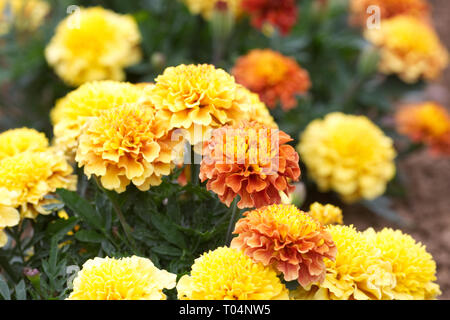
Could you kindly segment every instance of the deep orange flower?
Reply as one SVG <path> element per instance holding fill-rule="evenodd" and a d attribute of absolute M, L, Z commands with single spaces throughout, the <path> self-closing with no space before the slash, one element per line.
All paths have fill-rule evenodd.
<path fill-rule="evenodd" d="M 447 110 L 438 104 L 433 102 L 425 102 L 423 103 L 407 105 L 400 108 L 395 117 L 396 118 L 397 130 L 401 133 L 407 135 L 412 141 L 424 143 L 430 146 L 431 150 L 434 154 L 450 155 L 450 116 Z"/>
<path fill-rule="evenodd" d="M 296 280 L 304 287 L 316 282 L 320 282 L 324 280 L 326 272 L 324 258 L 334 260 L 337 250 L 331 236 L 319 222 L 306 213 L 298 209 L 293 205 L 273 205 L 244 213 L 245 218 L 238 220 L 234 233 L 239 235 L 232 240 L 231 247 L 241 250 L 256 262 L 260 262 L 266 266 L 273 265 L 278 271 L 282 272 L 286 281 Z"/>
<path fill-rule="evenodd" d="M 268 23 L 279 28 L 281 33 L 285 35 L 289 33 L 291 29 L 296 23 L 298 14 L 297 13 L 298 10 L 296 5 L 295 0 L 279 0 L 275 1 L 271 0 L 243 0 L 242 4 L 243 10 L 250 14 L 252 23 L 256 28 L 261 29 L 264 25 Z"/>
<path fill-rule="evenodd" d="M 246 55 L 238 59 L 232 72 L 237 82 L 243 85 L 253 92 L 258 93 L 262 101 L 270 108 L 275 108 L 279 100 L 284 110 L 288 110 L 295 107 L 297 103 L 295 96 L 307 92 L 311 85 L 308 72 L 300 67 L 298 63 L 292 58 L 284 56 L 280 53 L 269 49 L 256 49 L 251 51 Z"/>
<path fill-rule="evenodd" d="M 378 6 L 380 9 L 381 19 L 388 19 L 398 15 L 404 15 L 413 16 L 419 18 L 427 18 L 430 13 L 430 6 L 426 0 L 350 0 L 350 23 L 354 25 L 365 25 L 367 21 L 374 12 L 367 12 L 367 9 L 371 6 Z"/>
<path fill-rule="evenodd" d="M 298 181 L 300 174 L 299 157 L 294 148 L 286 144 L 292 140 L 289 135 L 277 129 L 266 127 L 256 122 L 249 122 L 245 121 L 233 127 L 227 126 L 214 130 L 212 139 L 204 144 L 203 152 L 204 156 L 200 170 L 200 178 L 202 182 L 208 179 L 207 188 L 217 193 L 221 201 L 228 206 L 238 194 L 241 200 L 237 203 L 239 208 L 258 208 L 270 204 L 281 203 L 280 190 L 286 194 L 293 191 L 294 187 L 289 181 Z"/>

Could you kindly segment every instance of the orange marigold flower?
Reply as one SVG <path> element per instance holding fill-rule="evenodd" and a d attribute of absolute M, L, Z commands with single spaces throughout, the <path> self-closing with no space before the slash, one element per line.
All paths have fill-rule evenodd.
<path fill-rule="evenodd" d="M 447 110 L 440 105 L 434 102 L 425 102 L 422 103 L 406 105 L 400 108 L 395 117 L 398 131 L 403 134 L 407 135 L 412 141 L 425 143 L 430 146 L 431 150 L 434 154 L 450 155 L 450 116 Z"/>
<path fill-rule="evenodd" d="M 376 6 L 380 9 L 381 19 L 386 19 L 403 14 L 420 18 L 428 18 L 430 13 L 430 6 L 426 0 L 350 0 L 350 23 L 354 25 L 359 25 L 364 26 L 373 13 L 374 12 L 367 12 L 370 6 Z"/>
<path fill-rule="evenodd" d="M 284 56 L 278 52 L 268 49 L 256 49 L 251 51 L 246 55 L 238 59 L 232 72 L 235 77 L 237 82 L 243 85 L 252 91 L 259 94 L 261 100 L 271 108 L 275 108 L 279 100 L 284 110 L 288 110 L 294 108 L 297 104 L 295 97 L 298 94 L 303 94 L 307 92 L 311 85 L 308 72 L 300 67 L 298 63 L 292 58 Z"/>
<path fill-rule="evenodd" d="M 175 159 L 178 154 L 176 150 L 183 145 L 177 141 L 171 141 L 171 134 L 164 129 L 162 124 L 156 119 L 152 108 L 138 104 L 126 104 L 121 107 L 106 110 L 97 117 L 94 117 L 80 137 L 76 157 L 79 167 L 84 166 L 84 172 L 89 177 L 93 174 L 101 178 L 102 185 L 107 189 L 123 192 L 131 182 L 139 189 L 143 191 L 148 190 L 151 185 L 160 185 L 162 176 L 170 174 Z"/>
<path fill-rule="evenodd" d="M 269 24 L 278 27 L 281 33 L 285 35 L 289 33 L 292 27 L 296 24 L 298 15 L 297 12 L 298 11 L 295 0 L 279 0 L 275 1 L 271 0 L 243 0 L 242 4 L 243 10 L 250 14 L 252 23 L 256 28 L 261 29 L 265 24 Z"/>
<path fill-rule="evenodd" d="M 259 123 L 244 121 L 234 127 L 227 126 L 214 130 L 212 139 L 204 144 L 203 152 L 204 156 L 200 169 L 200 178 L 202 182 L 208 179 L 207 188 L 217 193 L 221 201 L 228 206 L 238 194 L 241 200 L 237 203 L 239 208 L 256 208 L 275 203 L 281 203 L 280 190 L 286 194 L 296 188 L 288 182 L 298 180 L 300 175 L 299 157 L 294 148 L 285 143 L 292 141 L 289 135 L 275 128 L 269 128 Z"/>
<path fill-rule="evenodd" d="M 264 266 L 272 265 L 283 274 L 286 281 L 296 280 L 304 287 L 316 282 L 321 282 L 325 278 L 326 270 L 324 259 L 334 260 L 337 250 L 331 236 L 319 222 L 306 213 L 300 210 L 293 205 L 273 205 L 244 213 L 245 218 L 238 220 L 234 233 L 239 235 L 232 240 L 231 247 L 242 250 L 256 262 L 261 262 Z"/>

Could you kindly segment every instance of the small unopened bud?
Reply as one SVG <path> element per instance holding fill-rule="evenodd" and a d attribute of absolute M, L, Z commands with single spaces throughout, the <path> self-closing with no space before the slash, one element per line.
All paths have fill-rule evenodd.
<path fill-rule="evenodd" d="M 306 189 L 303 183 L 299 182 L 294 184 L 295 188 L 294 191 L 287 196 L 283 193 L 285 192 L 280 192 L 280 195 L 282 199 L 282 203 L 285 204 L 292 204 L 298 207 L 301 207 L 304 202 L 306 198 Z"/>
<path fill-rule="evenodd" d="M 151 64 L 155 69 L 160 70 L 164 69 L 166 65 L 166 58 L 164 54 L 159 52 L 156 52 L 152 54 L 151 59 Z"/>
<path fill-rule="evenodd" d="M 31 268 L 25 267 L 23 270 L 23 274 L 28 278 L 32 278 L 40 275 L 40 274 L 39 270 L 35 268 Z"/>

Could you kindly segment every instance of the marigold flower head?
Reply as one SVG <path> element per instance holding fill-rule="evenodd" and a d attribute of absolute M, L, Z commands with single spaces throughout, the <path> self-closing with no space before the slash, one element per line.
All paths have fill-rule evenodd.
<path fill-rule="evenodd" d="M 338 251 L 336 257 L 335 261 L 325 260 L 327 271 L 324 281 L 320 284 L 315 284 L 308 288 L 299 288 L 290 294 L 295 299 L 339 300 L 371 300 L 394 299 L 393 289 L 396 284 L 395 276 L 391 273 L 392 269 L 391 264 L 382 260 L 379 251 L 362 233 L 357 231 L 353 226 L 330 225 L 325 229 L 330 233 Z"/>
<path fill-rule="evenodd" d="M 301 68 L 296 61 L 292 58 L 284 56 L 278 52 L 268 49 L 261 50 L 257 49 L 251 51 L 246 55 L 238 59 L 232 71 L 236 81 L 259 95 L 261 100 L 271 108 L 275 108 L 278 102 L 280 102 L 284 110 L 288 110 L 297 106 L 296 95 L 305 93 L 309 89 L 311 85 L 308 72 Z"/>
<path fill-rule="evenodd" d="M 436 154 L 450 155 L 450 116 L 447 110 L 440 105 L 434 102 L 425 102 L 423 103 L 411 104 L 403 106 L 398 110 L 395 116 L 397 129 L 400 133 L 408 136 L 412 141 L 425 143 L 430 146 L 432 152 Z"/>
<path fill-rule="evenodd" d="M 84 263 L 83 267 L 73 282 L 73 291 L 68 298 L 68 300 L 166 300 L 166 295 L 161 291 L 164 289 L 171 289 L 175 287 L 176 283 L 176 275 L 155 267 L 151 260 L 141 257 L 133 256 L 119 259 L 109 258 L 97 258 L 91 259 Z"/>
<path fill-rule="evenodd" d="M 38 0 L 0 0 L 0 35 L 7 33 L 12 25 L 20 31 L 35 31 L 43 22 L 50 9 L 49 5 L 46 1 Z"/>
<path fill-rule="evenodd" d="M 269 24 L 278 27 L 281 33 L 285 35 L 289 33 L 292 27 L 296 24 L 298 15 L 298 9 L 295 0 L 279 0 L 275 1 L 271 0 L 243 0 L 242 5 L 244 11 L 249 13 L 252 23 L 256 28 L 261 29 L 265 24 Z"/>
<path fill-rule="evenodd" d="M 266 266 L 272 266 L 283 274 L 286 281 L 297 280 L 304 288 L 312 283 L 324 281 L 325 273 L 324 259 L 334 259 L 337 251 L 330 234 L 324 230 L 319 222 L 306 213 L 299 210 L 293 205 L 272 205 L 244 213 L 244 217 L 237 222 L 234 233 L 239 235 L 231 241 L 231 247 L 241 250 L 256 262 L 260 262 Z"/>
<path fill-rule="evenodd" d="M 393 290 L 394 295 L 394 299 L 406 300 L 415 299 L 419 300 L 430 299 L 434 299 L 441 293 L 438 285 L 434 282 L 436 279 L 436 264 L 431 256 L 426 250 L 425 246 L 415 241 L 411 236 L 403 233 L 399 230 L 394 230 L 389 228 L 385 228 L 379 232 L 375 232 L 373 229 L 369 229 L 364 232 L 365 236 L 378 248 L 381 253 L 381 258 L 392 265 L 392 273 L 395 275 L 397 284 Z"/>
<path fill-rule="evenodd" d="M 130 104 L 138 102 L 142 97 L 144 93 L 145 87 L 140 86 L 136 86 L 132 84 L 112 81 L 96 81 L 81 86 L 64 97 L 57 101 L 55 108 L 51 112 L 51 119 L 54 126 L 55 145 L 66 153 L 71 156 L 75 154 L 78 143 L 78 139 L 84 126 L 89 119 L 98 115 L 104 110 L 111 109 L 126 104 Z"/>
<path fill-rule="evenodd" d="M 241 14 L 242 10 L 241 5 L 242 0 L 182 0 L 186 5 L 191 13 L 195 15 L 200 14 L 206 19 L 209 20 L 212 18 L 214 11 L 218 5 L 225 4 L 227 9 L 233 15 L 231 16 L 237 17 Z"/>
<path fill-rule="evenodd" d="M 158 111 L 157 117 L 166 122 L 168 129 L 183 128 L 189 132 L 187 139 L 193 144 L 197 144 L 205 135 L 205 131 L 198 135 L 194 134 L 194 126 L 198 125 L 207 131 L 236 121 L 235 117 L 240 117 L 242 112 L 235 100 L 237 88 L 234 78 L 222 69 L 217 69 L 211 65 L 205 64 L 201 65 L 181 65 L 165 69 L 164 73 L 156 78 L 155 85 L 148 95 L 149 99 Z"/>
<path fill-rule="evenodd" d="M 72 190 L 76 189 L 76 176 L 72 174 L 73 170 L 66 160 L 63 154 L 52 149 L 40 152 L 26 151 L 0 160 L 0 188 L 4 188 L 10 191 L 15 196 L 7 198 L 12 208 L 19 208 L 22 217 L 27 218 L 34 218 L 39 214 L 47 214 L 50 213 L 42 206 L 53 201 L 45 198 L 46 195 L 54 193 L 57 188 L 64 188 Z"/>
<path fill-rule="evenodd" d="M 317 202 L 310 205 L 310 209 L 308 213 L 310 215 L 315 219 L 319 221 L 322 225 L 337 224 L 343 224 L 342 210 L 338 207 L 334 206 L 330 204 L 323 205 Z"/>
<path fill-rule="evenodd" d="M 384 20 L 400 15 L 407 15 L 425 19 L 429 18 L 430 10 L 430 6 L 426 0 L 350 0 L 350 22 L 355 25 L 365 26 L 367 21 L 374 12 L 368 12 L 368 8 L 371 6 L 376 6 L 380 9 L 381 19 Z"/>
<path fill-rule="evenodd" d="M 212 139 L 204 144 L 203 153 L 204 157 L 200 167 L 200 178 L 202 182 L 208 180 L 207 189 L 212 190 L 217 194 L 222 202 L 229 206 L 236 196 L 240 195 L 240 201 L 236 204 L 240 208 L 256 208 L 275 203 L 281 203 L 279 191 L 286 193 L 290 192 L 295 188 L 289 182 L 298 180 L 300 175 L 299 156 L 291 146 L 286 143 L 293 141 L 287 134 L 280 130 L 266 127 L 256 122 L 244 122 L 234 126 L 227 126 L 214 130 Z"/>
<path fill-rule="evenodd" d="M 148 190 L 151 185 L 160 185 L 162 176 L 170 174 L 175 158 L 180 153 L 174 152 L 178 147 L 179 151 L 183 145 L 177 141 L 171 141 L 171 136 L 163 127 L 163 123 L 158 122 L 152 108 L 135 103 L 106 110 L 97 117 L 93 118 L 80 137 L 76 157 L 79 167 L 84 166 L 84 172 L 89 177 L 93 174 L 101 178 L 102 185 L 107 189 L 123 192 L 131 182 L 141 190 Z"/>
<path fill-rule="evenodd" d="M 320 190 L 325 191 L 333 190 L 340 194 L 344 201 L 353 202 L 362 198 L 367 199 L 373 199 L 383 194 L 386 188 L 387 182 L 395 176 L 395 165 L 394 160 L 396 153 L 393 147 L 393 141 L 388 137 L 374 124 L 364 116 L 347 115 L 340 113 L 330 113 L 325 118 L 312 121 L 307 127 L 301 136 L 300 142 L 297 148 L 308 170 L 308 174 L 317 183 Z"/>
<path fill-rule="evenodd" d="M 420 19 L 410 16 L 395 16 L 397 17 L 382 21 L 379 29 L 367 29 L 364 37 L 380 50 L 380 58 L 379 69 L 382 73 L 389 74 L 396 74 L 404 81 L 408 83 L 413 83 L 422 78 L 426 80 L 433 80 L 439 77 L 441 73 L 448 65 L 448 53 L 445 47 L 441 43 L 434 29 L 426 22 Z"/>
<path fill-rule="evenodd" d="M 44 151 L 48 146 L 48 140 L 44 133 L 39 132 L 34 129 L 26 128 L 21 128 L 15 129 L 8 130 L 0 134 L 0 160 L 6 157 L 13 156 L 19 153 L 26 151 Z"/>
<path fill-rule="evenodd" d="M 10 191 L 3 187 L 0 187 L 0 248 L 4 246 L 7 242 L 7 236 L 3 230 L 7 227 L 12 227 L 18 224 L 20 220 L 20 213 L 12 206 L 16 203 L 18 194 L 16 192 Z"/>
<path fill-rule="evenodd" d="M 97 80 L 122 80 L 126 77 L 123 69 L 138 62 L 142 58 L 139 46 L 141 38 L 137 24 L 131 15 L 122 15 L 100 7 L 93 7 L 89 8 L 82 8 L 74 14 L 62 20 L 56 29 L 56 33 L 45 50 L 45 55 L 48 62 L 55 70 L 59 77 L 71 86 L 78 86 L 86 82 Z"/>
<path fill-rule="evenodd" d="M 191 269 L 190 275 L 183 275 L 177 283 L 178 298 L 186 300 L 288 300 L 288 291 L 277 276 L 276 272 L 271 268 L 265 267 L 260 263 L 255 263 L 246 254 L 234 249 L 225 247 L 221 247 L 205 253 L 196 259 Z"/>

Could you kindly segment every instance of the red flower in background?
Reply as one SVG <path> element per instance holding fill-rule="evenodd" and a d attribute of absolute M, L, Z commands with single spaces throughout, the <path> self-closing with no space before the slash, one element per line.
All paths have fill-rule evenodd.
<path fill-rule="evenodd" d="M 284 35 L 288 34 L 297 21 L 297 8 L 295 0 L 243 0 L 242 5 L 243 9 L 250 14 L 252 23 L 256 28 L 261 29 L 265 23 L 268 23 L 279 28 L 282 34 Z"/>

